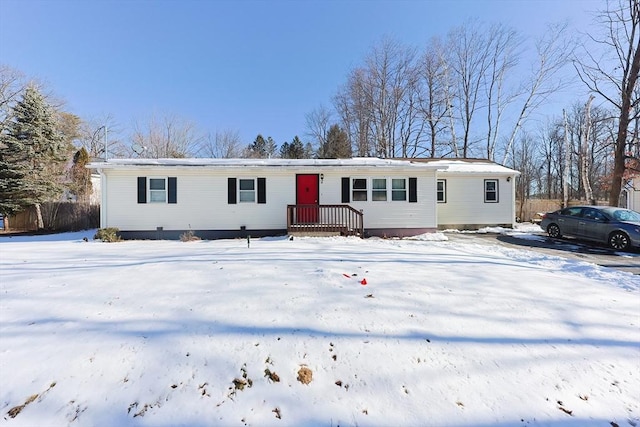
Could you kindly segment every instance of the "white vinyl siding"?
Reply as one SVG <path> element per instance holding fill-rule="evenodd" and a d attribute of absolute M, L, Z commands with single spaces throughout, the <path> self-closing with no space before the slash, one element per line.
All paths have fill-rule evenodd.
<path fill-rule="evenodd" d="M 496 178 L 474 174 L 454 173 L 447 173 L 439 172 L 439 179 L 446 177 L 446 203 L 437 203 L 438 227 L 442 229 L 451 228 L 463 229 L 465 225 L 481 226 L 486 225 L 495 225 L 500 224 L 511 225 L 515 220 L 514 194 L 513 179 L 508 183 L 505 176 L 497 180 L 502 181 L 501 185 L 497 185 L 498 194 L 497 196 L 501 203 L 485 203 L 485 189 L 484 185 L 485 179 L 496 180 Z"/>
<path fill-rule="evenodd" d="M 371 192 L 371 181 L 378 178 L 387 180 L 387 203 L 375 202 L 369 198 L 363 201 L 351 200 L 348 204 L 354 208 L 363 212 L 365 228 L 434 228 L 438 225 L 435 220 L 436 211 L 435 194 L 435 171 L 431 169 L 425 169 L 409 168 L 402 170 L 369 169 L 361 168 L 352 171 L 350 183 L 354 182 L 353 177 L 367 179 Z M 325 204 L 340 203 L 340 182 L 338 176 L 325 172 L 325 181 L 321 186 L 320 203 Z M 398 188 L 398 193 L 405 193 L 406 201 L 393 201 L 392 197 L 393 193 L 392 185 L 394 179 L 404 182 L 404 190 Z M 417 203 L 409 203 L 409 177 L 417 177 Z M 325 191 L 335 192 L 335 198 L 327 199 Z M 336 179 L 336 184 L 326 185 Z M 344 171 L 335 173 L 345 176 Z M 407 178 L 400 178 L 404 174 Z M 398 186 L 403 185 L 398 182 Z"/>
<path fill-rule="evenodd" d="M 105 202 L 103 211 L 101 227 L 117 227 L 123 231 L 156 230 L 156 226 L 168 230 L 239 230 L 242 225 L 249 229 L 286 229 L 286 205 L 296 203 L 296 173 L 322 173 L 325 177 L 319 184 L 319 204 L 341 204 L 341 178 L 346 176 L 361 177 L 365 180 L 375 178 L 387 179 L 387 191 L 390 190 L 388 169 L 358 168 L 301 168 L 293 170 L 282 167 L 255 168 L 252 173 L 267 178 L 266 204 L 250 203 L 228 204 L 228 177 L 246 177 L 246 168 L 237 167 L 201 168 L 165 168 L 159 166 L 153 170 L 132 168 L 106 169 L 103 172 L 108 185 L 103 184 Z M 351 201 L 347 204 L 364 212 L 365 228 L 436 228 L 435 191 L 435 169 L 406 168 L 392 171 L 399 175 L 418 176 L 417 195 L 418 203 L 373 203 L 369 201 Z M 156 177 L 163 174 L 177 177 L 179 204 L 159 203 L 137 204 L 136 177 L 145 176 Z M 408 188 L 407 178 L 404 185 Z"/>

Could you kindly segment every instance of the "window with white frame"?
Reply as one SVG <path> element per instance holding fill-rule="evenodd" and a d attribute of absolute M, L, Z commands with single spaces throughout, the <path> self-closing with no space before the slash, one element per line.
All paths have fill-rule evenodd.
<path fill-rule="evenodd" d="M 373 178 L 372 181 L 372 198 L 371 196 L 372 201 L 387 201 L 387 182 L 386 178 Z"/>
<path fill-rule="evenodd" d="M 367 178 L 352 178 L 352 201 L 367 201 Z"/>
<path fill-rule="evenodd" d="M 437 180 L 437 202 L 440 203 L 446 203 L 446 180 Z"/>
<path fill-rule="evenodd" d="M 407 201 L 407 192 L 406 179 L 402 178 L 392 178 L 392 194 L 391 201 Z"/>
<path fill-rule="evenodd" d="M 486 179 L 484 182 L 484 199 L 485 203 L 498 203 L 498 179 Z"/>
<path fill-rule="evenodd" d="M 166 203 L 167 199 L 167 195 L 166 188 L 167 190 L 166 182 L 166 178 L 149 178 L 149 203 Z"/>
<path fill-rule="evenodd" d="M 239 203 L 254 203 L 256 200 L 256 190 L 255 179 L 239 179 Z"/>

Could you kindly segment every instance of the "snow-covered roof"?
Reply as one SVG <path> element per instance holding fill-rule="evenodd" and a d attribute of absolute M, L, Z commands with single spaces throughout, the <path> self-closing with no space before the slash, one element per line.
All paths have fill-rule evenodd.
<path fill-rule="evenodd" d="M 288 167 L 292 168 L 309 167 L 351 167 L 400 168 L 415 167 L 430 169 L 436 169 L 442 172 L 449 173 L 515 175 L 519 175 L 519 172 L 491 161 L 478 159 L 417 159 L 413 158 L 399 159 L 384 159 L 372 157 L 356 157 L 345 159 L 254 159 L 234 158 L 230 159 L 224 158 L 183 158 L 149 159 L 138 158 L 134 159 L 110 159 L 105 162 L 92 162 L 87 167 L 91 169 L 117 169 L 164 166 L 169 167 Z"/>
<path fill-rule="evenodd" d="M 166 159 L 110 159 L 105 162 L 92 162 L 86 166 L 91 169 L 114 169 L 163 166 L 170 167 L 371 167 L 398 168 L 415 167 L 431 169 L 446 169 L 447 165 L 434 165 L 422 162 L 417 162 L 407 159 L 383 159 L 371 157 L 359 157 L 346 159 L 237 159 L 185 158 L 178 159 L 174 158 Z"/>
<path fill-rule="evenodd" d="M 491 161 L 483 159 L 416 159 L 415 161 L 421 162 L 435 166 L 440 170 L 447 174 L 452 173 L 479 174 L 483 174 L 518 175 L 521 173 L 520 172 Z"/>

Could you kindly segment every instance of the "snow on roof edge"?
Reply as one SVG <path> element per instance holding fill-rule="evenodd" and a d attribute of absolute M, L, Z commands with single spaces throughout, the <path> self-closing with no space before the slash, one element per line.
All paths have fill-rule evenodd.
<path fill-rule="evenodd" d="M 92 162 L 86 166 L 91 169 L 117 169 L 122 168 L 167 166 L 168 167 L 318 167 L 322 166 L 329 167 L 417 167 L 429 169 L 446 169 L 445 165 L 432 165 L 401 159 L 383 159 L 371 157 L 357 157 L 359 158 L 339 159 L 221 159 L 197 158 L 167 159 L 111 159 L 101 162 Z"/>
<path fill-rule="evenodd" d="M 286 167 L 290 168 L 301 167 L 387 167 L 391 168 L 414 167 L 429 169 L 436 169 L 446 174 L 454 173 L 481 174 L 520 175 L 520 172 L 506 167 L 492 161 L 479 159 L 413 159 L 409 158 L 397 159 L 384 159 L 373 157 L 357 157 L 345 159 L 242 159 L 238 158 L 228 159 L 195 158 L 169 159 L 110 159 L 105 162 L 93 162 L 86 166 L 91 169 L 108 169 L 145 168 L 162 166 L 171 167 Z"/>

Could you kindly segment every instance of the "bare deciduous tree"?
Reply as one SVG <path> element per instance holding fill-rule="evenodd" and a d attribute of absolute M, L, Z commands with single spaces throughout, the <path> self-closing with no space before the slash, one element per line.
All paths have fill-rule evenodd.
<path fill-rule="evenodd" d="M 326 106 L 321 105 L 309 113 L 305 116 L 306 124 L 306 135 L 313 140 L 312 145 L 321 158 L 322 156 L 322 148 L 327 145 L 327 139 L 332 119 L 331 111 Z"/>
<path fill-rule="evenodd" d="M 346 84 L 339 89 L 334 99 L 335 108 L 339 115 L 344 129 L 345 129 L 354 148 L 357 156 L 367 156 L 372 155 L 375 151 L 375 145 L 372 138 L 371 113 L 371 97 L 367 94 L 366 89 L 367 85 L 365 80 L 367 77 L 366 71 L 362 68 L 356 68 L 348 75 Z"/>
<path fill-rule="evenodd" d="M 524 201 L 530 197 L 532 191 L 540 192 L 541 188 L 535 188 L 535 183 L 539 181 L 539 177 L 542 165 L 537 154 L 537 147 L 535 141 L 527 133 L 523 133 L 519 139 L 519 143 L 513 147 L 512 160 L 512 167 L 520 171 L 521 174 L 515 184 L 516 193 L 516 197 L 519 202 L 520 210 L 517 214 L 518 218 L 524 219 L 523 214 Z"/>
<path fill-rule="evenodd" d="M 131 146 L 125 145 L 120 138 L 122 131 L 121 127 L 116 123 L 112 115 L 108 114 L 100 118 L 91 118 L 82 121 L 79 126 L 77 141 L 78 145 L 85 148 L 91 159 L 102 159 L 112 157 L 118 157 L 136 155 L 140 155 L 132 150 Z M 105 157 L 105 151 L 107 152 Z"/>
<path fill-rule="evenodd" d="M 544 35 L 536 41 L 536 61 L 531 74 L 523 82 L 518 95 L 524 96 L 517 119 L 508 138 L 505 156 L 502 163 L 506 163 L 510 151 L 510 147 L 516 139 L 518 133 L 527 117 L 545 102 L 549 96 L 562 88 L 566 83 L 557 77 L 559 71 L 564 67 L 573 48 L 573 43 L 566 36 L 566 25 L 557 25 L 549 25 Z"/>
<path fill-rule="evenodd" d="M 636 87 L 640 70 L 640 2 L 636 0 L 607 1 L 607 8 L 598 15 L 598 20 L 602 34 L 590 34 L 591 46 L 583 46 L 579 55 L 574 60 L 574 64 L 580 78 L 589 90 L 603 98 L 615 108 L 618 118 L 618 128 L 615 139 L 614 152 L 614 167 L 609 198 L 609 204 L 616 207 L 619 203 L 623 177 L 625 170 L 625 152 L 628 146 L 628 137 L 630 124 L 634 118 L 631 114 L 637 114 L 637 107 L 640 100 Z M 601 47 L 605 49 L 601 57 L 594 52 Z"/>
<path fill-rule="evenodd" d="M 415 89 L 417 83 L 416 50 L 391 39 L 386 39 L 374 47 L 366 58 L 364 67 L 357 68 L 350 74 L 346 86 L 340 90 L 335 100 L 336 109 L 340 115 L 345 129 L 355 143 L 359 155 L 373 155 L 389 158 L 406 153 L 406 141 L 410 141 L 416 130 L 414 119 L 419 112 Z"/>
<path fill-rule="evenodd" d="M 454 81 L 456 90 L 457 109 L 462 129 L 462 157 L 467 158 L 472 144 L 471 133 L 471 125 L 477 110 L 480 106 L 480 99 L 482 84 L 490 64 L 490 52 L 491 44 L 488 36 L 481 25 L 476 22 L 469 22 L 452 30 L 448 35 L 447 50 L 448 54 L 447 59 Z"/>
<path fill-rule="evenodd" d="M 25 75 L 20 71 L 8 66 L 9 65 L 0 64 L 0 131 L 4 131 L 7 127 L 8 123 L 11 119 L 12 111 L 12 107 L 27 87 L 27 81 Z"/>
<path fill-rule="evenodd" d="M 581 179 L 585 193 L 586 201 L 594 205 L 595 202 L 591 185 L 590 176 L 589 147 L 589 134 L 591 126 L 591 104 L 595 97 L 591 94 L 585 106 L 584 117 L 584 128 L 582 132 L 582 138 L 579 154 L 580 161 Z"/>
<path fill-rule="evenodd" d="M 366 68 L 363 83 L 365 87 L 365 95 L 368 96 L 372 129 L 375 140 L 375 154 L 380 157 L 387 158 L 395 157 L 400 154 L 398 150 L 401 145 L 399 137 L 399 118 L 411 111 L 401 111 L 407 107 L 406 100 L 412 89 L 412 83 L 415 79 L 415 71 L 414 66 L 415 50 L 407 47 L 395 40 L 385 39 L 379 45 L 375 46 L 365 60 Z"/>
<path fill-rule="evenodd" d="M 132 139 L 133 143 L 144 149 L 144 157 L 153 158 L 173 158 L 196 157 L 200 152 L 202 143 L 204 139 L 197 129 L 193 122 L 173 116 L 166 116 L 160 119 L 153 117 L 142 125 L 136 124 Z"/>
<path fill-rule="evenodd" d="M 519 61 L 517 50 L 522 42 L 521 38 L 514 29 L 501 25 L 491 27 L 488 34 L 488 57 L 489 65 L 484 83 L 486 96 L 487 126 L 486 155 L 487 159 L 494 160 L 501 121 L 504 111 L 515 97 L 506 90 L 507 78 Z"/>
<path fill-rule="evenodd" d="M 226 130 L 221 131 L 216 131 L 213 135 L 209 134 L 202 145 L 201 153 L 204 157 L 221 158 L 235 158 L 240 157 L 242 152 L 241 141 L 238 131 Z"/>
<path fill-rule="evenodd" d="M 429 147 L 427 152 L 429 157 L 436 157 L 440 136 L 446 132 L 447 126 L 445 119 L 449 110 L 448 91 L 446 76 L 446 64 L 443 59 L 443 48 L 440 40 L 434 38 L 429 45 L 427 45 L 420 64 L 420 76 L 422 81 L 421 92 L 421 109 L 423 118 L 426 123 Z"/>

